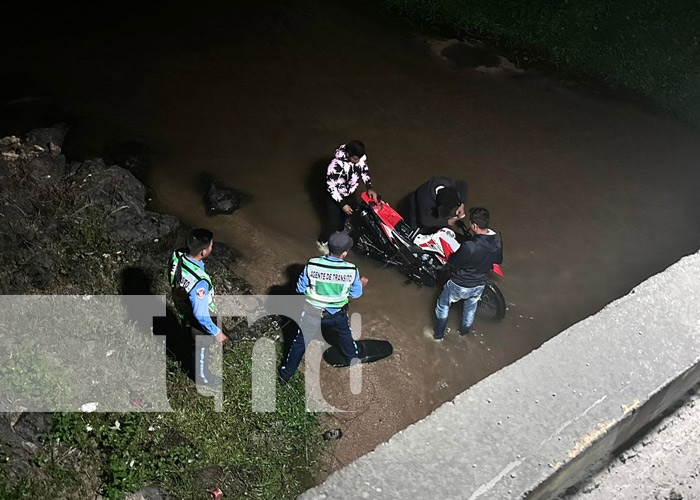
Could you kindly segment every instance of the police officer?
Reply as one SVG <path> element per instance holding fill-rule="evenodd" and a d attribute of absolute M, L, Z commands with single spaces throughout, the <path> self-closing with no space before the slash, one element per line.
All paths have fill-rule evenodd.
<path fill-rule="evenodd" d="M 310 259 L 297 281 L 297 292 L 306 295 L 306 305 L 302 313 L 298 332 L 279 371 L 280 383 L 287 383 L 297 369 L 308 343 L 320 326 L 326 339 L 344 355 L 349 364 L 353 357 L 358 357 L 358 348 L 352 337 L 348 316 L 348 300 L 360 297 L 368 279 L 360 276 L 357 267 L 353 264 L 343 260 L 354 243 L 352 238 L 344 233 L 336 232 L 330 235 L 328 243 L 329 255 Z M 307 332 L 308 339 L 304 338 L 303 332 Z"/>
<path fill-rule="evenodd" d="M 206 273 L 203 260 L 211 254 L 213 246 L 213 232 L 198 227 L 189 233 L 187 241 L 187 247 L 175 250 L 172 255 L 169 276 L 174 301 L 178 315 L 184 328 L 191 331 L 192 336 L 205 334 L 213 336 L 218 344 L 223 344 L 227 339 L 224 333 L 216 324 L 212 316 L 218 314 L 214 300 L 214 291 L 210 276 Z M 195 354 L 196 381 L 213 387 L 221 384 L 221 378 L 209 372 L 209 359 L 210 355 L 208 347 L 202 347 Z"/>

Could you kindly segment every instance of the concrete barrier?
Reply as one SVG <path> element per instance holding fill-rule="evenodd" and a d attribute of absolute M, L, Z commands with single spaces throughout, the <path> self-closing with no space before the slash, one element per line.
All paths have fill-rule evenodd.
<path fill-rule="evenodd" d="M 628 295 L 606 306 L 603 310 L 560 333 L 535 351 L 480 382 L 364 456 L 332 475 L 322 484 L 301 495 L 302 500 L 348 498 L 404 499 L 548 499 L 556 496 L 607 461 L 636 434 L 673 407 L 688 389 L 700 382 L 700 253 L 687 257 L 636 287 Z"/>

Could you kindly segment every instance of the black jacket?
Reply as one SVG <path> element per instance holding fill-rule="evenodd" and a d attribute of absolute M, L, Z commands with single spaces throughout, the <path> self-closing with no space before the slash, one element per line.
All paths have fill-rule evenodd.
<path fill-rule="evenodd" d="M 485 284 L 487 274 L 494 264 L 500 264 L 503 259 L 501 235 L 490 230 L 490 234 L 476 235 L 471 240 L 465 241 L 451 257 L 448 262 L 451 269 L 451 280 L 457 285 L 469 288 Z"/>
<path fill-rule="evenodd" d="M 460 198 L 460 202 L 466 204 L 467 196 L 467 183 L 463 181 L 441 176 L 436 176 L 431 178 L 414 192 L 414 200 L 412 200 L 415 220 L 411 221 L 413 225 L 421 229 L 420 233 L 427 234 L 433 233 L 444 227 L 448 226 L 447 217 L 438 217 L 437 203 L 436 199 L 437 195 L 436 190 L 439 186 L 455 188 L 458 193 Z"/>

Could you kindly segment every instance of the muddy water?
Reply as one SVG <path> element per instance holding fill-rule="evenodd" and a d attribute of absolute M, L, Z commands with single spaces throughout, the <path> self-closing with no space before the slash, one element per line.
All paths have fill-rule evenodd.
<path fill-rule="evenodd" d="M 494 324 L 477 318 L 472 338 L 456 337 L 458 309 L 453 309 L 448 337 L 440 345 L 423 336 L 423 327 L 430 324 L 437 290 L 406 285 L 400 274 L 354 254 L 352 258 L 371 282 L 352 310 L 362 315 L 362 336 L 389 339 L 396 349 L 392 358 L 364 367 L 363 393 L 351 395 L 346 371 L 322 368 L 325 399 L 348 412 L 329 416 L 324 425 L 343 428 L 345 436 L 331 446 L 317 479 L 361 455 L 491 373 L 525 355 L 568 326 L 588 316 L 700 245 L 700 204 L 696 195 L 700 180 L 700 135 L 685 126 L 626 102 L 569 87 L 533 73 L 486 72 L 458 65 L 440 56 L 444 41 L 426 40 L 380 14 L 366 16 L 321 0 L 251 6 L 214 12 L 156 11 L 113 15 L 111 23 L 75 21 L 28 48 L 17 69 L 37 89 L 51 94 L 81 118 L 72 139 L 75 151 L 98 150 L 117 141 L 144 143 L 153 153 L 152 185 L 157 193 L 156 208 L 214 230 L 217 237 L 242 250 L 240 270 L 260 293 L 288 282 L 287 269 L 313 255 L 320 222 L 315 208 L 325 167 L 337 144 L 357 137 L 366 143 L 375 188 L 389 201 L 398 200 L 433 174 L 466 179 L 470 184 L 469 205 L 486 205 L 505 240 L 505 278 L 498 281 L 510 307 L 505 321 Z M 253 200 L 232 216 L 206 217 L 197 179 L 207 172 L 253 195 Z"/>

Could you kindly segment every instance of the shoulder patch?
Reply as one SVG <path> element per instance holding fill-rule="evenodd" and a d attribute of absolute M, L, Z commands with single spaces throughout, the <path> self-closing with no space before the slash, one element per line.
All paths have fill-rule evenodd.
<path fill-rule="evenodd" d="M 196 295 L 198 299 L 202 299 L 205 297 L 206 293 L 204 287 L 201 287 L 196 290 Z"/>

